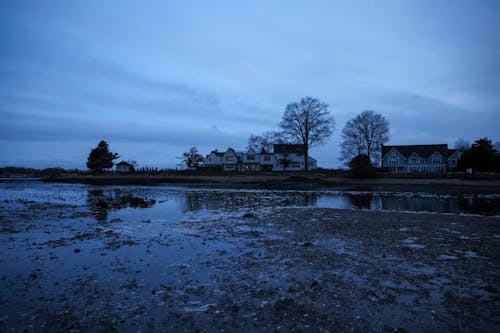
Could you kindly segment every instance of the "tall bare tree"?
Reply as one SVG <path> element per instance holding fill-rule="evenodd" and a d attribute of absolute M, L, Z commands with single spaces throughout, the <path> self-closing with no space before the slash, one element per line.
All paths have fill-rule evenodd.
<path fill-rule="evenodd" d="M 342 132 L 341 155 L 341 160 L 350 161 L 353 157 L 364 154 L 369 157 L 371 162 L 378 162 L 381 155 L 381 146 L 389 140 L 389 123 L 382 115 L 372 111 L 363 111 L 362 113 L 347 122 Z"/>
<path fill-rule="evenodd" d="M 458 151 L 463 153 L 471 148 L 471 144 L 469 140 L 461 138 L 460 138 L 455 141 L 454 146 Z"/>
<path fill-rule="evenodd" d="M 284 134 L 291 137 L 295 142 L 304 145 L 305 167 L 306 172 L 308 169 L 308 165 L 309 149 L 314 146 L 324 144 L 331 135 L 334 129 L 335 123 L 334 119 L 329 115 L 328 105 L 315 98 L 309 97 L 301 98 L 300 102 L 293 102 L 287 105 L 280 124 Z"/>

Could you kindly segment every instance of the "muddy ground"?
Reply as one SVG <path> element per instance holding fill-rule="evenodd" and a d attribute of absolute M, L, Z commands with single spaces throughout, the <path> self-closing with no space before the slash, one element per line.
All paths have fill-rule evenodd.
<path fill-rule="evenodd" d="M 495 332 L 500 331 L 500 219 L 491 217 L 363 211 L 313 208 L 250 208 L 234 211 L 186 212 L 176 217 L 144 218 L 153 201 L 124 203 L 133 213 L 126 218 L 110 217 L 99 219 L 99 210 L 92 211 L 77 203 L 56 203 L 25 200 L 4 200 L 0 205 L 0 332 L 51 332 L 114 331 L 171 332 L 293 332 L 375 331 L 426 332 L 462 331 Z M 110 209 L 109 203 L 100 200 L 94 206 Z"/>

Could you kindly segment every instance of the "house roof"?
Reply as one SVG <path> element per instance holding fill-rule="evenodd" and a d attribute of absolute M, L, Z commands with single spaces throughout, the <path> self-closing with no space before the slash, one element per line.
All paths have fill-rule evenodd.
<path fill-rule="evenodd" d="M 445 157 L 449 156 L 449 150 L 447 144 L 434 144 L 430 145 L 409 145 L 387 146 L 382 146 L 382 156 L 385 156 L 390 150 L 394 148 L 406 158 L 409 158 L 411 154 L 416 153 L 422 158 L 427 158 L 431 157 L 434 152 L 438 152 Z"/>
<path fill-rule="evenodd" d="M 118 163 L 117 162 L 116 166 L 133 166 L 133 165 L 124 161 L 122 161 Z"/>
<path fill-rule="evenodd" d="M 300 144 L 274 144 L 274 153 L 282 153 L 280 154 L 287 153 L 304 153 L 305 149 L 304 145 Z"/>
<path fill-rule="evenodd" d="M 217 156 L 224 156 L 225 154 L 225 152 L 220 152 L 217 150 L 213 150 L 212 152 L 211 150 L 211 155 L 212 153 L 215 154 Z"/>

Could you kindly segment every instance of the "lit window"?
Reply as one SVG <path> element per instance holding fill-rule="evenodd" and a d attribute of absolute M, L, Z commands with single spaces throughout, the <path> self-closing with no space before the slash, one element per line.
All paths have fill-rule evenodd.
<path fill-rule="evenodd" d="M 226 156 L 226 161 L 233 161 L 233 158 L 235 157 L 231 156 Z"/>

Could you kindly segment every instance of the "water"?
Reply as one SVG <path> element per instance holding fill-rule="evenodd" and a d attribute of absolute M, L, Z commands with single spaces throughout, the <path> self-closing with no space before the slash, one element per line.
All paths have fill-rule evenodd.
<path fill-rule="evenodd" d="M 298 329 L 321 331 L 315 327 L 336 327 L 343 322 L 359 322 L 360 317 L 377 330 L 396 327 L 412 331 L 428 331 L 430 327 L 440 331 L 458 330 L 455 326 L 443 326 L 456 316 L 462 326 L 464 318 L 452 310 L 462 308 L 470 314 L 465 331 L 482 321 L 487 329 L 498 325 L 489 308 L 497 299 L 497 268 L 499 229 L 495 219 L 449 215 L 435 216 L 387 214 L 375 222 L 371 214 L 354 214 L 350 211 L 307 209 L 276 210 L 280 207 L 323 207 L 351 209 L 499 215 L 499 195 L 436 194 L 425 192 L 388 192 L 341 188 L 313 190 L 273 189 L 240 189 L 176 186 L 97 186 L 51 183 L 25 179 L 0 182 L 0 331 L 44 330 L 57 331 L 261 331 L 279 322 L 295 324 L 291 317 L 307 321 Z M 404 321 L 416 314 L 422 314 L 415 321 Z M 432 311 L 440 314 L 439 319 L 430 318 Z M 367 326 L 353 329 L 365 332 Z M 479 219 L 488 223 L 469 223 Z M 297 327 L 282 328 L 288 332 Z"/>
<path fill-rule="evenodd" d="M 0 201 L 5 205 L 14 205 L 26 202 L 76 205 L 93 212 L 96 219 L 102 222 L 123 217 L 152 218 L 166 217 L 175 218 L 187 213 L 208 213 L 216 211 L 249 211 L 282 207 L 310 207 L 369 210 L 466 214 L 496 216 L 500 215 L 500 194 L 439 194 L 423 192 L 391 192 L 324 189 L 322 190 L 258 189 L 207 188 L 199 187 L 166 186 L 93 186 L 81 184 L 44 183 L 38 180 L 25 180 L 0 182 Z"/>

